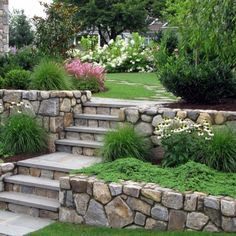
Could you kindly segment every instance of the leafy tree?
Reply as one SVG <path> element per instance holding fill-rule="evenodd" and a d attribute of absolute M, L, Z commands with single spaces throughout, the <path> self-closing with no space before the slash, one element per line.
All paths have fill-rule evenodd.
<path fill-rule="evenodd" d="M 236 19 L 235 15 L 236 9 L 236 1 L 226 0 L 184 0 L 180 1 L 176 0 L 167 0 L 167 7 L 166 11 L 167 17 L 172 25 L 179 27 L 178 31 L 180 32 L 182 41 L 182 46 L 185 49 L 191 48 L 194 54 L 196 65 L 202 52 L 205 54 L 208 61 L 212 57 L 220 57 L 223 62 L 234 67 L 236 66 Z"/>
<path fill-rule="evenodd" d="M 57 3 L 55 2 L 51 4 L 42 3 L 45 8 L 46 18 L 39 17 L 35 17 L 34 20 L 36 28 L 36 44 L 39 49 L 44 53 L 48 55 L 56 56 L 60 55 L 64 57 L 66 53 L 73 45 L 73 37 L 78 33 L 80 29 L 80 25 L 78 23 L 75 18 L 75 14 L 78 10 L 77 6 L 67 5 L 69 4 Z"/>
<path fill-rule="evenodd" d="M 81 22 L 83 30 L 93 30 L 97 29 L 101 38 L 102 44 L 106 43 L 107 44 L 110 39 L 114 39 L 120 34 L 126 30 L 142 32 L 146 29 L 149 22 L 148 20 L 149 16 L 155 17 L 160 16 L 160 12 L 163 7 L 165 3 L 165 0 L 141 0 L 105 0 L 57 0 L 63 2 L 68 2 L 77 5 L 79 10 L 77 16 L 78 20 Z"/>
<path fill-rule="evenodd" d="M 20 48 L 24 46 L 32 44 L 34 37 L 34 35 L 30 21 L 25 15 L 23 10 L 14 10 L 12 14 L 10 14 L 9 37 L 9 45 L 11 46 L 15 46 L 18 48 Z"/>

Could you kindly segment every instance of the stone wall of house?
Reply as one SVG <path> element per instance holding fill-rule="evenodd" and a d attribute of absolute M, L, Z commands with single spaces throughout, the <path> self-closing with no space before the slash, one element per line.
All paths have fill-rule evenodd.
<path fill-rule="evenodd" d="M 9 19 L 8 6 L 8 0 L 0 0 L 0 54 L 4 53 L 8 51 L 9 37 L 9 22 L 8 17 Z"/>
<path fill-rule="evenodd" d="M 129 107 L 124 109 L 125 115 L 125 121 L 134 125 L 136 131 L 142 135 L 150 139 L 153 146 L 151 153 L 152 159 L 157 159 L 162 158 L 162 151 L 159 147 L 160 141 L 154 133 L 155 128 L 158 124 L 162 123 L 165 118 L 171 118 L 178 117 L 182 119 L 187 119 L 194 122 L 201 123 L 207 120 L 210 124 L 215 125 L 228 125 L 236 130 L 236 112 L 226 111 L 204 110 L 196 110 L 184 109 L 186 110 L 165 108 L 158 106 Z"/>
<path fill-rule="evenodd" d="M 10 176 L 14 174 L 16 174 L 17 171 L 15 163 L 1 163 L 0 166 L 0 192 L 3 192 L 4 190 L 4 183 L 3 181 L 4 177 Z"/>
<path fill-rule="evenodd" d="M 152 183 L 147 184 L 128 181 L 122 181 L 119 183 L 106 183 L 93 177 L 80 176 L 60 177 L 60 190 L 59 195 L 60 207 L 59 220 L 63 222 L 80 223 L 90 225 L 103 226 L 115 228 L 141 228 L 165 231 L 168 230 L 178 230 L 176 231 L 191 230 L 217 232 L 223 231 L 228 232 L 236 232 L 236 199 L 228 197 L 212 196 L 198 192 L 181 193 L 170 189 L 164 188 Z"/>
<path fill-rule="evenodd" d="M 29 113 L 37 118 L 42 125 L 49 133 L 49 150 L 54 153 L 55 147 L 54 141 L 59 138 L 64 138 L 64 128 L 69 126 L 73 124 L 74 115 L 82 113 L 82 104 L 87 101 L 91 99 L 91 91 L 55 91 L 17 90 L 0 90 L 0 115 L 7 117 L 12 112 L 16 109 L 21 109 L 25 112 L 29 112 Z"/>

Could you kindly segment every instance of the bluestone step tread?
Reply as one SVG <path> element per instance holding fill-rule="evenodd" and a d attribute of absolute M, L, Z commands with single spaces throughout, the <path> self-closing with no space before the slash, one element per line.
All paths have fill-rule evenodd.
<path fill-rule="evenodd" d="M 33 195 L 33 197 L 32 198 L 32 194 L 28 194 L 17 192 L 1 192 L 0 195 L 0 201 L 11 203 L 19 205 L 27 206 L 45 210 L 57 212 L 59 208 L 59 201 L 51 198 L 42 197 L 42 196 Z"/>
<path fill-rule="evenodd" d="M 48 170 L 59 171 L 68 173 L 74 169 L 80 169 L 86 167 L 88 167 L 94 164 L 99 163 L 102 161 L 102 157 L 92 157 L 80 155 L 76 155 L 68 153 L 62 152 L 57 152 L 55 153 L 47 154 L 45 155 L 41 155 L 41 156 L 28 159 L 17 162 L 17 166 L 30 167 Z"/>
<path fill-rule="evenodd" d="M 103 142 L 92 141 L 86 140 L 81 140 L 65 139 L 60 139 L 55 141 L 55 144 L 59 145 L 72 146 L 82 147 L 89 148 L 101 148 L 103 146 Z"/>
<path fill-rule="evenodd" d="M 85 107 L 97 107 L 112 108 L 118 108 L 129 107 L 134 106 L 134 104 L 122 103 L 123 102 L 117 103 L 110 103 L 98 102 L 100 101 L 96 102 L 94 101 L 92 102 L 87 102 L 82 105 Z"/>
<path fill-rule="evenodd" d="M 89 114 L 83 113 L 85 114 L 80 114 L 76 115 L 76 118 L 81 119 L 95 120 L 106 121 L 120 121 L 120 118 L 117 116 L 107 115 L 93 114 Z"/>
<path fill-rule="evenodd" d="M 84 126 L 73 126 L 65 128 L 65 131 L 71 132 L 86 133 L 104 134 L 110 131 L 115 131 L 115 129 L 103 128 L 88 127 Z"/>
<path fill-rule="evenodd" d="M 42 178 L 25 175 L 14 175 L 12 176 L 6 177 L 4 178 L 4 182 L 21 185 L 34 187 L 47 189 L 52 190 L 59 191 L 59 181 L 57 180 L 53 180 L 45 178 Z"/>

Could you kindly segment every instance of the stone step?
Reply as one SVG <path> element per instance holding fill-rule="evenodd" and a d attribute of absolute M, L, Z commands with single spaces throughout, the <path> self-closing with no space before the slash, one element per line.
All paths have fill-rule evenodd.
<path fill-rule="evenodd" d="M 99 153 L 99 149 L 103 146 L 103 143 L 101 142 L 85 140 L 81 140 L 65 139 L 60 139 L 62 140 L 57 140 L 55 141 L 56 145 L 56 150 L 62 152 L 66 152 L 71 153 L 77 155 L 91 156 L 95 156 Z"/>
<path fill-rule="evenodd" d="M 89 148 L 98 149 L 102 147 L 103 147 L 103 143 L 101 142 L 85 140 L 80 140 L 64 139 L 58 139 L 60 140 L 56 140 L 55 143 L 57 145 L 62 145 L 67 146 Z"/>
<path fill-rule="evenodd" d="M 84 107 L 95 107 L 110 108 L 110 109 L 115 108 L 121 108 L 134 106 L 136 104 L 125 102 L 114 102 L 102 101 L 97 98 L 95 98 L 94 101 L 90 101 L 83 104 Z"/>
<path fill-rule="evenodd" d="M 77 114 L 79 115 L 75 116 L 75 118 L 89 120 L 107 121 L 114 121 L 119 122 L 120 120 L 119 116 L 106 115 L 98 114 Z"/>
<path fill-rule="evenodd" d="M 81 127 L 74 126 L 69 127 L 65 128 L 65 131 L 70 132 L 82 133 L 99 134 L 105 134 L 110 131 L 114 131 L 114 129 L 105 128 L 99 127 L 101 128 L 88 127 L 84 126 L 86 127 L 80 126 Z"/>
<path fill-rule="evenodd" d="M 91 157 L 80 155 L 74 155 L 69 153 L 61 152 L 57 152 L 55 153 L 54 153 L 43 155 L 25 160 L 17 162 L 17 166 L 22 169 L 22 173 L 24 169 L 24 174 L 28 175 L 32 175 L 34 170 L 38 170 L 40 171 L 39 175 L 37 172 L 37 177 L 41 176 L 46 177 L 46 176 L 51 174 L 50 179 L 59 179 L 54 177 L 59 175 L 60 173 L 64 174 L 64 176 L 69 174 L 69 172 L 75 169 L 79 169 L 83 168 L 88 167 L 96 163 L 98 163 L 102 161 L 102 157 Z"/>
<path fill-rule="evenodd" d="M 88 127 L 82 127 L 73 126 L 71 127 L 65 128 L 65 137 L 66 139 L 81 140 L 89 140 L 94 141 L 103 142 L 105 134 L 110 131 L 114 131 L 115 129 L 102 128 Z"/>
<path fill-rule="evenodd" d="M 14 184 L 27 186 L 32 187 L 41 188 L 49 190 L 52 190 L 59 191 L 59 181 L 57 180 L 53 180 L 45 178 L 33 177 L 34 176 L 20 175 L 12 175 L 14 176 L 5 177 L 4 180 L 5 183 L 9 183 Z"/>
<path fill-rule="evenodd" d="M 0 195 L 0 201 L 2 202 L 14 204 L 20 206 L 25 206 L 47 211 L 58 212 L 59 208 L 59 201 L 51 198 L 42 197 L 42 196 L 33 195 L 33 197 L 32 198 L 32 194 L 28 194 L 16 192 L 1 192 Z"/>

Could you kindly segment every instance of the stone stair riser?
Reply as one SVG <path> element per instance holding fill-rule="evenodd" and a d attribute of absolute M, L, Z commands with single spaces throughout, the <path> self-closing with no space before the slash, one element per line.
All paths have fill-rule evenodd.
<path fill-rule="evenodd" d="M 36 177 L 38 177 L 50 179 L 59 180 L 60 177 L 66 176 L 69 174 L 66 172 L 57 171 L 53 170 L 49 170 L 36 168 L 31 167 L 19 166 L 18 165 L 17 170 L 18 174 L 29 175 Z"/>
<path fill-rule="evenodd" d="M 65 152 L 70 153 L 77 155 L 91 156 L 95 156 L 99 154 L 99 149 L 93 148 L 81 147 L 65 145 L 57 145 L 59 144 L 56 145 L 57 151 L 61 152 Z"/>
<path fill-rule="evenodd" d="M 120 108 L 103 107 L 95 107 L 97 106 L 91 107 L 86 107 L 86 105 L 83 109 L 83 113 L 90 114 L 97 114 L 110 115 L 119 116 L 120 112 Z"/>
<path fill-rule="evenodd" d="M 17 184 L 9 183 L 5 183 L 5 191 L 18 192 L 30 194 L 35 194 L 35 195 L 49 198 L 58 199 L 59 197 L 59 191 L 42 188 L 37 187 L 27 186 Z"/>
<path fill-rule="evenodd" d="M 59 218 L 59 213 L 57 212 L 50 211 L 33 207 L 26 206 L 22 205 L 13 204 L 13 203 L 4 202 L 2 201 L 0 205 L 0 209 L 3 210 L 5 210 L 17 213 L 29 215 L 35 217 L 45 218 L 49 219 L 56 220 Z"/>
<path fill-rule="evenodd" d="M 96 127 L 107 128 L 116 129 L 118 127 L 123 124 L 123 122 L 115 121 L 110 121 L 96 120 L 82 119 L 78 118 L 74 120 L 75 124 L 75 126 L 82 126 L 93 127 L 98 128 Z"/>
<path fill-rule="evenodd" d="M 76 132 L 66 132 L 65 137 L 65 138 L 69 139 L 78 140 L 84 140 L 95 141 L 102 142 L 104 138 L 104 134 L 100 134 L 86 133 L 82 132 L 84 133 Z"/>

